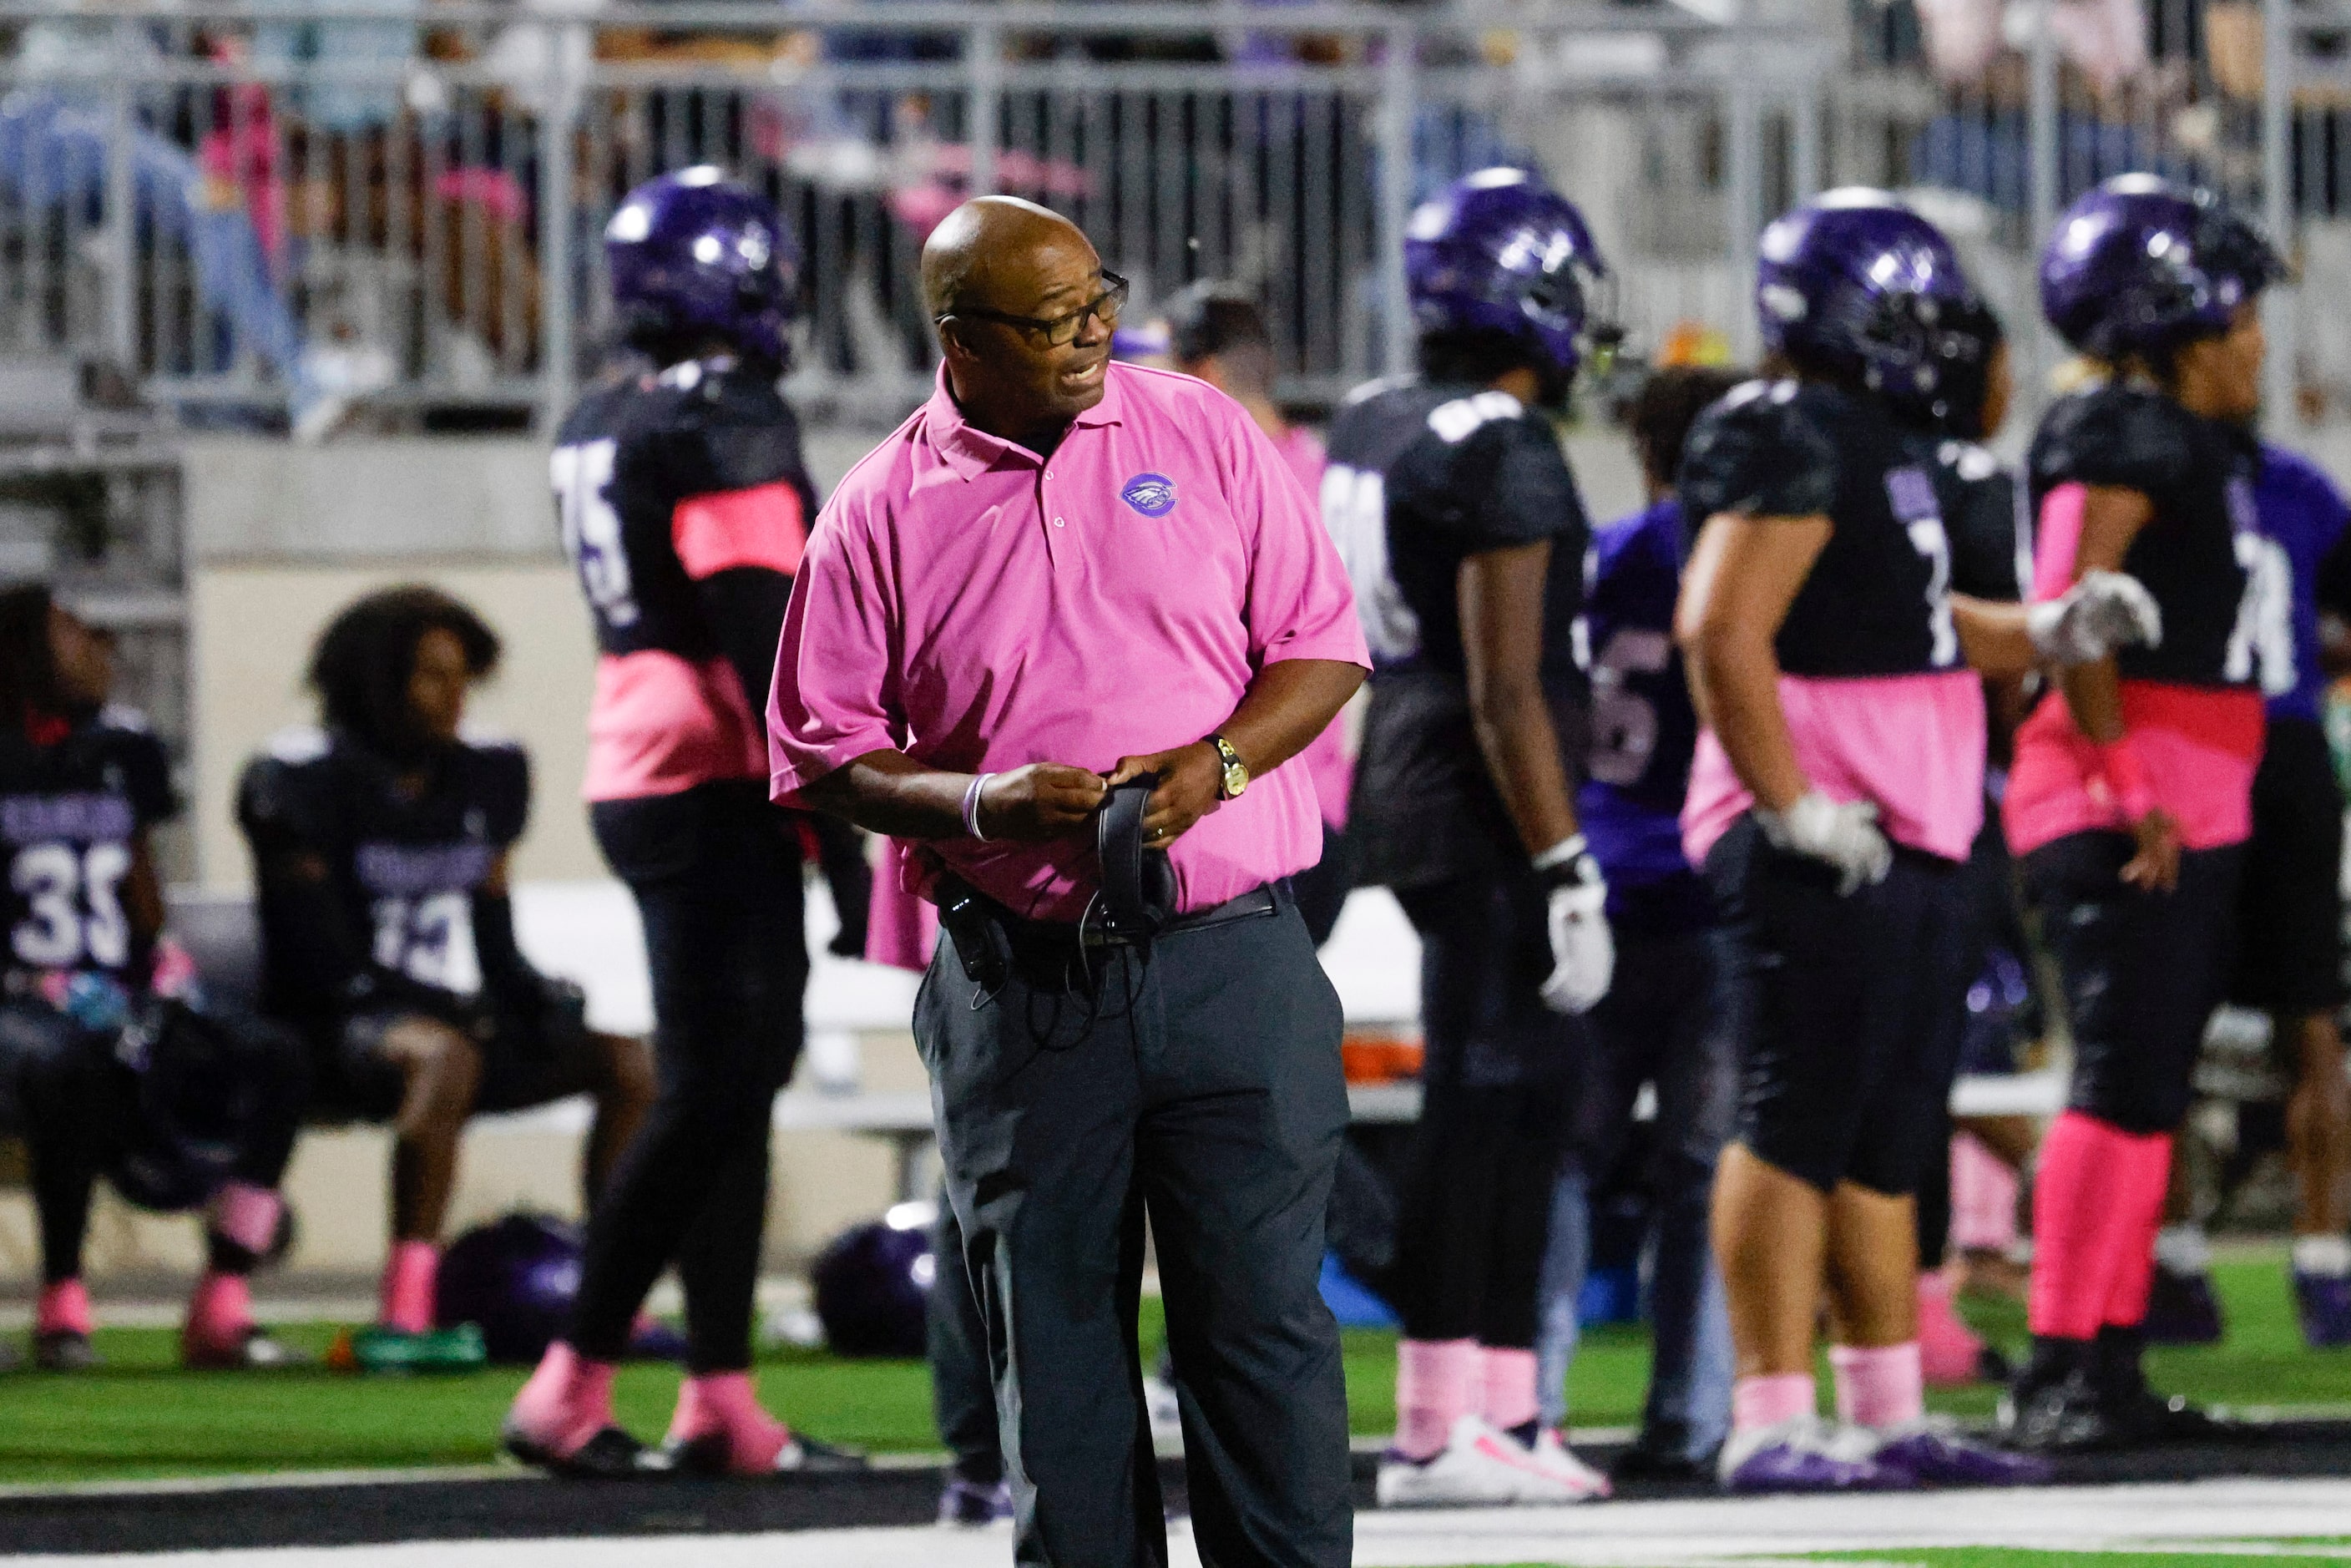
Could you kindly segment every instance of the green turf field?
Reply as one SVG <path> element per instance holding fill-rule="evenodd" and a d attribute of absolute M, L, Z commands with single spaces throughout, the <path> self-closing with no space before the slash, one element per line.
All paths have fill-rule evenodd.
<path fill-rule="evenodd" d="M 176 1335 L 165 1331 L 107 1331 L 99 1336 L 106 1367 L 72 1377 L 21 1373 L 0 1377 L 0 1482 L 54 1482 L 243 1471 L 470 1464 L 491 1460 L 496 1423 L 524 1374 L 517 1368 L 444 1379 L 365 1380 L 315 1370 L 266 1374 L 187 1374 L 173 1366 Z M 2237 1406 L 2351 1406 L 2351 1353 L 2312 1353 L 2302 1347 L 2279 1259 L 2264 1255 L 2223 1261 L 2218 1278 L 2230 1311 L 2231 1341 L 2212 1350 L 2162 1352 L 2152 1371 L 2160 1386 Z M 845 1362 L 819 1354 L 783 1353 L 762 1364 L 761 1389 L 773 1406 L 816 1435 L 886 1451 L 935 1448 L 925 1369 L 913 1362 Z M 1636 1332 L 1611 1328 L 1589 1335 L 1574 1367 L 1573 1417 L 1577 1426 L 1623 1426 L 1635 1421 L 1646 1374 L 1646 1339 Z M 1393 1425 L 1393 1336 L 1364 1332 L 1347 1336 L 1347 1373 L 1356 1432 L 1382 1435 Z M 617 1388 L 620 1417 L 642 1437 L 659 1436 L 677 1384 L 674 1368 L 650 1365 L 624 1368 Z M 1988 1414 L 1995 1395 L 1989 1387 L 1936 1398 L 1939 1406 L 1961 1416 Z M 2022 1311 L 1986 1314 L 1982 1326 L 2011 1346 L 2022 1339 Z M 323 1351 L 334 1330 L 324 1324 L 287 1331 L 287 1338 L 312 1352 Z M 1157 1304 L 1146 1303 L 1145 1338 L 1156 1354 Z M 1985 1558 L 1986 1568 L 2029 1568 L 2022 1557 Z M 1935 1568 L 1959 1568 L 1960 1558 L 1936 1558 Z"/>

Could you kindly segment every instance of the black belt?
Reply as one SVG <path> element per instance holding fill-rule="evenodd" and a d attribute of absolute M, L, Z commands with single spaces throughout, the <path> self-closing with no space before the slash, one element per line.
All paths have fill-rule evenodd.
<path fill-rule="evenodd" d="M 1210 908 L 1172 917 L 1155 934 L 1160 938 L 1198 931 L 1249 918 L 1271 915 L 1279 913 L 1279 900 L 1273 885 L 1266 883 Z M 1148 946 L 1154 937 L 1125 936 L 1100 925 L 1019 921 L 1021 926 L 1060 940 L 1074 940 L 1090 948 Z"/>
<path fill-rule="evenodd" d="M 1095 922 L 1036 921 L 1017 915 L 950 875 L 942 879 L 937 890 L 941 924 L 951 937 L 965 974 L 989 997 L 1001 988 L 1016 966 L 1036 983 L 1056 984 L 1075 966 L 1081 968 L 1084 952 L 1118 948 L 1146 949 L 1155 941 L 1280 913 L 1282 895 L 1276 884 L 1262 885 L 1207 909 L 1174 916 L 1154 936 L 1123 935 Z"/>

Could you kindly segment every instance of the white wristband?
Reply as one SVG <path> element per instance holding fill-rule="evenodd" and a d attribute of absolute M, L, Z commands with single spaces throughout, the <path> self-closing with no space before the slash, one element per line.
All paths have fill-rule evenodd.
<path fill-rule="evenodd" d="M 1587 846 L 1584 835 L 1580 831 L 1533 856 L 1531 862 L 1534 870 L 1543 872 L 1573 862 L 1586 853 Z"/>
<path fill-rule="evenodd" d="M 986 836 L 979 827 L 978 810 L 982 792 L 986 785 L 996 774 L 992 772 L 983 772 L 975 776 L 967 787 L 962 804 L 962 821 L 967 831 L 973 839 L 985 841 Z"/>

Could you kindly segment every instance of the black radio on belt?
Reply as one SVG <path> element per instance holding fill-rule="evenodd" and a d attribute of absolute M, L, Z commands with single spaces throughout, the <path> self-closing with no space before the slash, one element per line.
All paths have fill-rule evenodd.
<path fill-rule="evenodd" d="M 1151 795 L 1160 782 L 1157 773 L 1144 773 L 1111 789 L 1098 813 L 1097 845 L 1102 878 L 1101 924 L 1111 935 L 1127 941 L 1146 942 L 1158 935 L 1173 918 L 1176 896 L 1175 874 L 1166 852 L 1144 846 L 1143 822 Z"/>
<path fill-rule="evenodd" d="M 937 887 L 939 924 L 952 940 L 960 965 L 967 978 L 987 997 L 998 992 L 1009 978 L 1009 957 L 983 895 L 956 877 L 945 877 Z"/>

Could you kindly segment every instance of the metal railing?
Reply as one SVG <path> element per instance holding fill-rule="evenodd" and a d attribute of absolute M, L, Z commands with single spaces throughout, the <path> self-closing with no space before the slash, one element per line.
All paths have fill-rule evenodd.
<path fill-rule="evenodd" d="M 360 404 L 445 424 L 559 411 L 607 339 L 600 231 L 622 192 L 659 170 L 719 162 L 770 193 L 801 237 L 809 301 L 791 390 L 817 417 L 889 418 L 925 394 L 933 350 L 914 280 L 922 236 L 955 201 L 986 190 L 1035 196 L 1075 218 L 1148 304 L 1198 276 L 1232 277 L 1259 290 L 1278 335 L 1285 393 L 1320 402 L 1409 357 L 1399 242 L 1413 203 L 1460 172 L 1499 160 L 1534 162 L 1586 210 L 1621 281 L 1617 306 L 1638 347 L 1701 324 L 1751 351 L 1747 286 L 1759 225 L 1789 202 L 1836 183 L 1928 186 L 2038 368 L 2055 360 L 2032 307 L 2030 260 L 2064 198 L 2124 166 L 2190 173 L 2257 207 L 2304 259 L 2302 288 L 2277 291 L 2274 407 L 2351 395 L 2351 333 L 2335 356 L 2317 312 L 2297 338 L 2295 302 L 2350 282 L 2351 67 L 2327 48 L 2351 17 L 2273 0 L 2151 0 L 2147 65 L 2107 91 L 2064 55 L 2049 0 L 2009 8 L 2036 24 L 1961 68 L 1919 48 L 1913 0 L 1862 0 L 1834 26 L 1707 21 L 1675 5 L 1479 2 L 1406 10 L 1354 4 L 626 5 L 392 0 L 88 0 L 78 7 L 0 0 L 16 47 L 0 65 L 0 353 L 107 358 L 189 418 L 265 420 Z"/>
<path fill-rule="evenodd" d="M 379 407 L 545 411 L 560 406 L 605 336 L 600 229 L 629 185 L 662 169 L 716 161 L 767 189 L 795 224 L 806 253 L 810 308 L 793 390 L 816 411 L 887 416 L 923 394 L 933 352 L 913 277 L 922 235 L 959 198 L 987 190 L 1031 195 L 1070 214 L 1151 301 L 1203 275 L 1259 287 L 1279 336 L 1286 392 L 1321 401 L 1405 361 L 1411 328 L 1401 304 L 1400 237 L 1413 202 L 1458 172 L 1504 158 L 1541 161 L 1594 212 L 1635 320 L 1714 313 L 1736 301 L 1721 266 L 1744 252 L 1771 193 L 1761 128 L 1811 99 L 1836 56 L 1833 39 L 1714 26 L 1672 7 L 1533 6 L 1417 13 L 1345 5 L 616 6 L 578 16 L 475 3 L 95 5 L 68 13 L 0 3 L 19 40 L 0 84 L 0 352 L 106 354 L 164 402 L 249 414 L 362 396 Z M 1634 155 L 1625 169 L 1604 168 L 1562 136 L 1576 125 Z"/>

